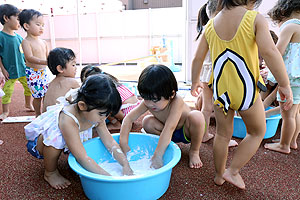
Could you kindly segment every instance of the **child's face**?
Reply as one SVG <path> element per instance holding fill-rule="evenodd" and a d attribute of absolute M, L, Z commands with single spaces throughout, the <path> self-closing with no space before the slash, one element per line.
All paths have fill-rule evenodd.
<path fill-rule="evenodd" d="M 21 27 L 20 26 L 19 20 L 17 15 L 13 15 L 9 17 L 5 23 L 5 26 L 12 30 L 17 30 Z"/>
<path fill-rule="evenodd" d="M 89 110 L 87 117 L 86 117 L 89 121 L 90 123 L 95 124 L 102 122 L 104 122 L 107 117 L 106 116 L 104 113 L 105 113 L 105 110 L 94 109 L 90 111 Z"/>
<path fill-rule="evenodd" d="M 160 97 L 162 98 L 158 101 L 150 100 L 144 100 L 145 105 L 147 106 L 149 110 L 156 112 L 161 111 L 165 109 L 169 102 L 170 101 L 164 98 L 165 97 Z"/>
<path fill-rule="evenodd" d="M 34 16 L 33 17 L 30 21 L 28 25 L 26 31 L 27 29 L 27 32 L 35 36 L 39 36 L 43 34 L 44 28 L 44 23 L 43 16 L 38 16 L 40 17 Z"/>
<path fill-rule="evenodd" d="M 66 67 L 67 68 L 63 69 L 63 74 L 66 78 L 67 77 L 75 78 L 77 68 L 76 65 L 76 59 L 73 59 L 66 63 Z"/>

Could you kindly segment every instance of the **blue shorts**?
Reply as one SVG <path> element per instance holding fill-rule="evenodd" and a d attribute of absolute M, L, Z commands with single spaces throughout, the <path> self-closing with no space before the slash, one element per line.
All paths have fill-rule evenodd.
<path fill-rule="evenodd" d="M 187 144 L 191 142 L 189 138 L 185 135 L 184 130 L 184 125 L 182 128 L 174 131 L 172 137 L 172 139 L 171 140 L 176 143 L 177 143 L 181 142 Z"/>
<path fill-rule="evenodd" d="M 34 141 L 28 141 L 27 146 L 26 144 L 28 152 L 33 156 L 39 159 L 43 159 L 44 157 L 41 155 L 39 153 L 36 149 L 37 141 L 38 137 L 36 137 Z"/>

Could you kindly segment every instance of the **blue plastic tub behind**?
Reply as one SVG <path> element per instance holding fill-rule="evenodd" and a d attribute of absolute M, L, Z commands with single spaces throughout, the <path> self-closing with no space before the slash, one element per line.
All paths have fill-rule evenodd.
<path fill-rule="evenodd" d="M 152 200 L 157 199 L 165 193 L 169 185 L 172 169 L 179 161 L 181 156 L 181 152 L 179 147 L 175 143 L 171 142 L 166 150 L 163 158 L 164 162 L 164 166 L 162 168 L 151 171 L 148 174 L 139 176 L 127 176 L 117 177 L 100 175 L 89 172 L 83 168 L 80 165 L 72 154 L 69 155 L 68 162 L 70 166 L 80 177 L 81 183 L 86 196 L 90 199 L 117 200 Z M 155 135 L 138 133 L 130 133 L 129 138 L 129 146 L 133 149 L 139 149 L 143 151 L 147 150 L 151 156 L 153 154 L 158 142 L 159 137 Z M 104 146 L 99 138 L 95 138 L 83 143 L 88 155 L 98 163 L 100 160 L 107 160 L 110 162 L 116 162 Z M 119 140 L 119 134 L 112 134 L 114 139 L 118 142 Z M 138 160 L 139 156 L 132 156 L 130 161 Z"/>
<path fill-rule="evenodd" d="M 266 132 L 264 138 L 265 139 L 267 139 L 272 137 L 275 135 L 281 116 L 282 115 L 279 114 L 271 116 L 267 118 L 266 119 Z M 234 116 L 234 123 L 233 132 L 233 136 L 239 138 L 244 138 L 246 135 L 246 127 L 241 117 L 239 116 Z M 270 107 L 265 110 L 267 110 L 271 109 Z"/>

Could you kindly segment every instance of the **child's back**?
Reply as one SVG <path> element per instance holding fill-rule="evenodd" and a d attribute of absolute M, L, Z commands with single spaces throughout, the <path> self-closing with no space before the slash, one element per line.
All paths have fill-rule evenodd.
<path fill-rule="evenodd" d="M 53 105 L 57 103 L 57 98 L 65 95 L 70 89 L 74 89 L 80 86 L 75 78 L 76 72 L 76 58 L 74 53 L 71 49 L 63 48 L 56 48 L 51 50 L 48 57 L 48 66 L 52 73 L 56 76 L 49 85 L 48 90 L 44 98 L 43 107 L 42 111 L 45 112 L 48 106 Z"/>
<path fill-rule="evenodd" d="M 48 90 L 45 96 L 43 104 L 43 112 L 45 112 L 48 106 L 55 105 L 57 102 L 58 104 L 57 98 L 58 98 L 65 95 L 70 89 L 78 88 L 79 86 L 79 84 L 75 78 L 69 77 L 57 77 L 51 81 L 49 85 Z"/>

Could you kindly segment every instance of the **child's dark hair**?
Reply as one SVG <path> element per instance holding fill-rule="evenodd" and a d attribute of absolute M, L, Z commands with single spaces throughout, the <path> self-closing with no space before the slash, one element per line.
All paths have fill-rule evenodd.
<path fill-rule="evenodd" d="M 216 12 L 217 8 L 218 0 L 208 0 L 199 10 L 198 15 L 197 26 L 197 30 L 198 34 L 195 40 L 199 40 L 198 39 L 202 33 L 203 29 L 203 28 L 207 23 L 212 15 Z M 209 15 L 206 10 L 206 8 L 209 12 Z"/>
<path fill-rule="evenodd" d="M 274 31 L 270 30 L 270 33 L 273 40 L 275 44 L 277 43 L 278 39 L 278 37 Z"/>
<path fill-rule="evenodd" d="M 138 84 L 138 90 L 142 98 L 146 100 L 151 100 L 158 101 L 163 97 L 168 100 L 173 95 L 178 91 L 178 88 L 176 79 L 172 71 L 167 67 L 163 65 L 158 64 L 154 64 L 149 66 L 144 69 L 139 77 Z"/>
<path fill-rule="evenodd" d="M 102 71 L 103 70 L 98 67 L 92 65 L 88 65 L 83 68 L 82 68 L 80 76 L 81 82 L 83 82 L 88 76 L 96 74 L 104 74 L 110 77 L 116 85 L 117 86 L 121 85 L 120 84 L 118 79 L 112 75 Z"/>
<path fill-rule="evenodd" d="M 109 76 L 102 74 L 96 74 L 88 77 L 83 83 L 78 92 L 77 98 L 71 104 L 77 103 L 81 101 L 85 102 L 87 106 L 87 111 L 90 111 L 94 109 L 105 110 L 105 112 L 98 114 L 104 114 L 107 116 L 111 114 L 113 116 L 118 113 L 122 104 L 120 95 L 115 85 Z"/>
<path fill-rule="evenodd" d="M 0 5 L 0 21 L 3 26 L 5 23 L 4 16 L 8 17 L 9 19 L 12 16 L 18 16 L 18 15 L 20 12 L 18 8 L 10 4 L 2 4 L 4 5 Z"/>
<path fill-rule="evenodd" d="M 268 14 L 273 21 L 278 22 L 278 23 L 283 21 L 285 19 L 289 18 L 294 11 L 299 12 L 300 10 L 300 1 L 298 0 L 278 0 L 276 4 L 268 13 Z"/>
<path fill-rule="evenodd" d="M 49 68 L 53 75 L 56 75 L 60 73 L 57 70 L 57 66 L 60 65 L 64 70 L 66 67 L 66 63 L 76 58 L 75 54 L 74 53 L 71 49 L 59 47 L 60 48 L 56 48 L 50 51 L 47 59 L 47 63 Z"/>
<path fill-rule="evenodd" d="M 24 24 L 27 23 L 28 25 L 34 16 L 38 17 L 43 16 L 39 11 L 32 9 L 24 9 L 24 11 L 23 9 L 19 15 L 20 24 L 25 31 L 28 31 L 24 28 Z"/>
<path fill-rule="evenodd" d="M 262 0 L 219 0 L 219 4 L 218 9 L 220 9 L 220 10 L 226 7 L 228 9 L 230 9 L 234 7 L 239 6 L 248 5 L 250 3 L 254 3 L 254 8 L 260 7 L 259 6 L 262 2 Z"/>

